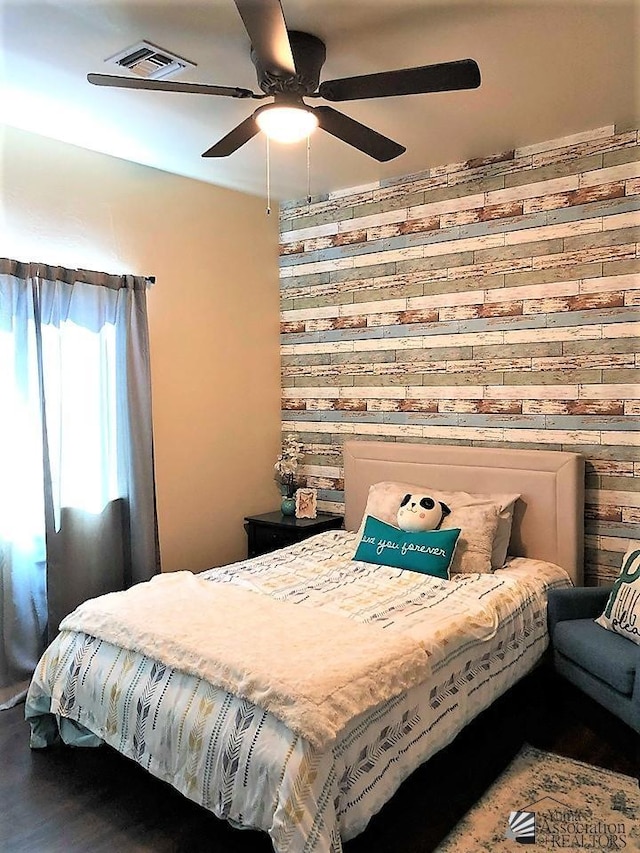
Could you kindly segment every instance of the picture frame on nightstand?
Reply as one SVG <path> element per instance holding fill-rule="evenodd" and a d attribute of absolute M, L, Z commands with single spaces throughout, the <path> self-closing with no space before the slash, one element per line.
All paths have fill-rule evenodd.
<path fill-rule="evenodd" d="M 296 499 L 295 516 L 300 519 L 304 518 L 315 519 L 317 516 L 317 493 L 316 489 L 308 488 L 299 488 L 296 492 Z"/>

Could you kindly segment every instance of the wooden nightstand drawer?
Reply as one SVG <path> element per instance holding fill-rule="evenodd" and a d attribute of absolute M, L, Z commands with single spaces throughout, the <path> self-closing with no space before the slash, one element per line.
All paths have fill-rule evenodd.
<path fill-rule="evenodd" d="M 296 536 L 288 531 L 262 526 L 257 526 L 254 533 L 254 538 L 253 549 L 256 553 L 251 556 L 258 554 L 266 553 L 299 541 Z"/>
<path fill-rule="evenodd" d="M 298 519 L 294 517 L 284 516 L 279 512 L 274 512 L 245 518 L 245 528 L 248 538 L 248 557 L 255 557 L 301 541 L 311 536 L 326 530 L 342 528 L 343 516 L 326 513 L 319 513 L 316 519 Z"/>

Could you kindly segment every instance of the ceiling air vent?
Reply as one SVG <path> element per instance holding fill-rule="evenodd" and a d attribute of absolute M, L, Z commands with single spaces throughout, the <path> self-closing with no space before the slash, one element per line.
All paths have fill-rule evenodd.
<path fill-rule="evenodd" d="M 165 79 L 178 74 L 187 69 L 196 68 L 195 64 L 150 43 L 142 41 L 108 58 L 106 62 L 113 63 L 128 69 L 139 77 L 147 79 Z"/>

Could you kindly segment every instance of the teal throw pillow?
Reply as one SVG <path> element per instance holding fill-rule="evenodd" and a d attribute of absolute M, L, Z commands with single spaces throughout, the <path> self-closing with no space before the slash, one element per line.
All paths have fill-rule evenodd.
<path fill-rule="evenodd" d="M 418 572 L 443 579 L 449 579 L 449 568 L 452 561 L 460 532 L 457 528 L 433 531 L 413 532 L 403 531 L 372 516 L 367 516 L 361 538 L 354 556 L 356 560 Z"/>
<path fill-rule="evenodd" d="M 623 558 L 621 572 L 613 587 L 603 614 L 595 620 L 598 624 L 631 640 L 640 645 L 640 546 L 637 542 L 628 548 Z"/>

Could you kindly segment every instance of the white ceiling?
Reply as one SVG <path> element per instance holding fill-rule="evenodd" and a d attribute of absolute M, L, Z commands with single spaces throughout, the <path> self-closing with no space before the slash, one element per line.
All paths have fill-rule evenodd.
<path fill-rule="evenodd" d="M 326 41 L 327 55 L 322 80 L 472 57 L 480 64 L 483 85 L 477 90 L 342 103 L 334 106 L 408 147 L 405 155 L 382 165 L 320 131 L 311 138 L 311 178 L 313 194 L 420 171 L 434 165 L 461 161 L 613 123 L 629 124 L 640 116 L 640 86 L 638 62 L 640 5 L 634 0 L 281 0 L 288 27 L 312 33 Z M 258 102 L 195 95 L 96 88 L 85 81 L 87 72 L 121 73 L 103 60 L 144 38 L 197 64 L 197 68 L 175 79 L 258 89 L 249 53 L 249 40 L 232 0 L 0 0 L 3 56 L 0 121 L 182 175 L 264 196 L 265 192 L 265 143 L 261 134 L 225 160 L 201 159 L 201 153 L 252 112 Z M 306 144 L 271 146 L 272 194 L 277 199 L 301 198 L 306 194 Z"/>

